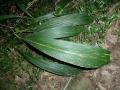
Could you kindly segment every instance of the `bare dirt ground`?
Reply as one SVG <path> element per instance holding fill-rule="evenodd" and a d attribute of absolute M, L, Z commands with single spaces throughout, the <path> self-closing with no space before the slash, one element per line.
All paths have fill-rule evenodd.
<path fill-rule="evenodd" d="M 62 90 L 67 82 L 68 78 L 68 77 L 59 76 L 46 72 L 42 72 L 39 77 L 39 81 L 38 79 L 37 85 L 36 83 L 33 87 L 33 90 Z"/>
<path fill-rule="evenodd" d="M 104 46 L 102 46 L 111 51 L 111 63 L 99 69 L 92 73 L 93 77 L 92 77 L 94 82 L 95 82 L 97 86 L 99 89 L 100 90 L 120 90 L 120 20 L 116 20 L 118 21 L 114 21 L 113 23 L 106 33 L 104 44 Z"/>

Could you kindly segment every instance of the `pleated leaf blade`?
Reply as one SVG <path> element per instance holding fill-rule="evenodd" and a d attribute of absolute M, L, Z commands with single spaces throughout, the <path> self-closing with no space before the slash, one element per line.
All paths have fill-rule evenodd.
<path fill-rule="evenodd" d="M 48 14 L 38 17 L 34 18 L 34 21 L 39 22 L 50 19 L 50 18 L 54 18 L 55 17 L 53 13 L 48 13 Z"/>
<path fill-rule="evenodd" d="M 71 42 L 61 40 L 57 40 L 43 37 L 39 38 L 36 37 L 38 36 L 31 36 L 33 37 L 29 37 L 25 39 L 24 40 L 31 45 L 37 49 L 48 55 L 57 59 L 64 62 L 75 65 L 80 67 L 89 68 L 97 68 L 102 66 L 110 62 L 110 52 L 104 49 L 97 47 L 90 46 L 86 45 L 78 44 Z"/>
<path fill-rule="evenodd" d="M 75 14 L 71 14 L 65 15 L 59 17 L 51 18 L 46 21 L 41 23 L 37 26 L 36 25 L 35 30 L 39 31 L 40 30 L 48 29 L 58 27 L 74 26 L 79 25 L 84 25 L 88 24 L 92 22 L 91 18 L 88 16 L 76 13 Z"/>
<path fill-rule="evenodd" d="M 31 54 L 24 52 L 19 51 L 22 56 L 31 63 L 40 68 L 52 73 L 60 75 L 70 76 L 74 76 L 78 74 L 79 74 L 80 70 L 80 69 L 73 66 L 68 65 L 66 64 L 62 64 L 57 62 L 53 62 L 52 60 L 47 59 L 43 59 L 43 58 L 38 56 L 34 56 Z"/>
<path fill-rule="evenodd" d="M 45 37 L 50 38 L 62 38 L 67 37 L 74 36 L 78 34 L 84 30 L 85 30 L 85 27 L 81 26 L 70 26 L 66 27 L 59 27 L 51 28 L 36 32 L 33 33 L 29 36 L 37 36 L 37 38 Z"/>

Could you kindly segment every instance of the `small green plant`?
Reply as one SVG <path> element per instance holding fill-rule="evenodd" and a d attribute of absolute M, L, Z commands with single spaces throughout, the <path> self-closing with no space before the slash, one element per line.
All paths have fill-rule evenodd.
<path fill-rule="evenodd" d="M 25 13 L 30 17 L 24 17 L 13 15 L 0 16 L 0 21 L 11 18 L 21 18 L 24 20 L 28 20 L 29 22 L 28 21 L 29 24 L 27 28 L 25 28 L 22 30 L 18 28 L 15 29 L 13 33 L 18 39 L 22 41 L 34 52 L 36 52 L 33 54 L 29 49 L 29 51 L 18 49 L 19 53 L 27 60 L 31 63 L 38 67 L 39 67 L 47 71 L 60 75 L 73 76 L 79 73 L 81 71 L 79 70 L 88 69 L 92 69 L 100 67 L 110 62 L 110 52 L 102 48 L 94 46 L 85 45 L 76 43 L 69 41 L 64 40 L 64 38 L 74 36 L 78 34 L 84 30 L 86 28 L 83 26 L 90 24 L 92 21 L 91 17 L 77 13 L 68 14 L 62 15 L 59 13 L 59 11 L 55 13 L 51 13 L 40 17 L 34 18 L 25 8 L 23 4 L 23 3 L 20 2 L 20 0 L 16 0 L 17 6 Z M 33 26 L 31 27 L 30 25 L 32 24 Z"/>

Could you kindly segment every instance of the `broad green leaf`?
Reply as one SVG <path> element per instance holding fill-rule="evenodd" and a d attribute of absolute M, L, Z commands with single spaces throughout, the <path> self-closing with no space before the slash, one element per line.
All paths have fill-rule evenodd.
<path fill-rule="evenodd" d="M 62 16 L 49 19 L 46 21 L 41 23 L 33 29 L 39 31 L 40 30 L 53 28 L 58 27 L 72 26 L 81 25 L 85 25 L 91 23 L 89 22 L 93 22 L 92 21 L 89 16 L 82 15 L 77 13 L 73 14 L 70 14 Z"/>
<path fill-rule="evenodd" d="M 60 75 L 73 76 L 79 74 L 80 71 L 81 70 L 72 66 L 70 66 L 66 64 L 62 64 L 57 62 L 53 62 L 52 60 L 44 59 L 42 57 L 34 56 L 31 54 L 24 52 L 26 53 L 20 52 L 21 56 L 22 54 L 26 60 L 27 60 L 31 63 L 40 68 L 53 73 L 56 74 Z"/>
<path fill-rule="evenodd" d="M 0 16 L 0 21 L 1 21 L 12 18 L 25 18 L 20 16 L 14 15 L 2 15 L 4 16 Z"/>
<path fill-rule="evenodd" d="M 32 35 L 35 36 L 37 35 L 38 37 L 37 38 L 45 37 L 52 38 L 60 38 L 73 36 L 79 34 L 81 31 L 82 33 L 82 30 L 86 29 L 82 26 L 69 26 L 67 27 L 58 27 L 47 29 L 37 32 L 31 34 L 32 37 Z"/>
<path fill-rule="evenodd" d="M 104 49 L 98 48 L 100 47 L 95 47 L 86 45 L 78 44 L 71 42 L 60 40 L 52 39 L 43 37 L 39 38 L 37 37 L 39 36 L 33 36 L 31 37 L 26 37 L 24 40 L 31 45 L 37 49 L 48 55 L 57 59 L 64 62 L 78 66 L 88 68 L 97 68 L 102 66 L 108 63 L 109 61 L 110 63 L 110 52 Z"/>
<path fill-rule="evenodd" d="M 26 14 L 31 17 L 33 16 L 26 10 L 24 3 L 21 2 L 21 0 L 15 0 L 18 7 Z"/>

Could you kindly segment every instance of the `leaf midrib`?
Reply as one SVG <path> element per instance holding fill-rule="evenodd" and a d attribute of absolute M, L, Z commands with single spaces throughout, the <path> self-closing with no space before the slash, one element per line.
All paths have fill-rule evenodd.
<path fill-rule="evenodd" d="M 39 45 L 45 47 L 55 50 L 69 54 L 75 55 L 76 56 L 83 57 L 83 54 L 79 54 L 67 51 L 64 51 L 66 50 L 56 48 L 43 44 L 32 41 L 29 42 L 31 42 Z"/>

